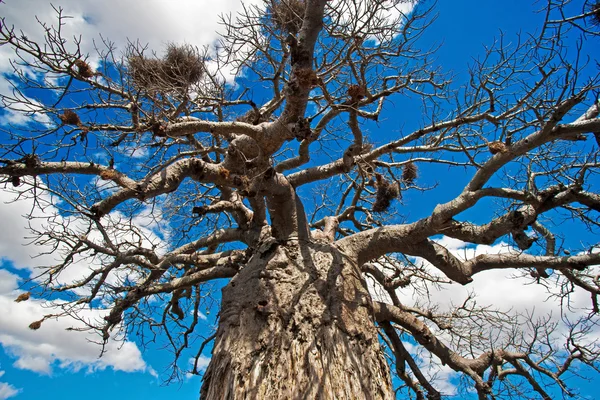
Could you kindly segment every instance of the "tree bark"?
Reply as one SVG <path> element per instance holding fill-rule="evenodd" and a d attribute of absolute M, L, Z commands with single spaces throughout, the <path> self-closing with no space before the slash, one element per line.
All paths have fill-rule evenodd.
<path fill-rule="evenodd" d="M 357 265 L 334 245 L 296 240 L 280 243 L 271 238 L 260 246 L 248 263 L 224 289 L 220 319 L 211 361 L 205 374 L 201 391 L 201 399 L 394 399 L 389 369 L 379 344 L 377 330 L 374 324 L 372 304 L 364 281 Z"/>

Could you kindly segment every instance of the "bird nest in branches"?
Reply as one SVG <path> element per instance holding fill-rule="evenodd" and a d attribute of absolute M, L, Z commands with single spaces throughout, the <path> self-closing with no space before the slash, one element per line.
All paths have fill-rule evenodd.
<path fill-rule="evenodd" d="M 65 110 L 62 114 L 58 116 L 58 117 L 64 125 L 77 125 L 77 126 L 81 124 L 81 121 L 78 115 L 78 114 L 71 110 Z"/>
<path fill-rule="evenodd" d="M 397 182 L 390 182 L 387 180 L 380 174 L 376 174 L 376 183 L 375 183 L 377 190 L 376 195 L 376 199 L 373 205 L 372 210 L 374 212 L 383 212 L 387 210 L 390 206 L 393 199 L 397 198 L 400 194 L 400 190 L 399 186 Z"/>
<path fill-rule="evenodd" d="M 591 19 L 592 24 L 597 26 L 600 27 L 600 0 L 595 0 L 597 1 L 592 1 L 588 3 L 587 8 L 588 8 L 587 12 L 591 13 L 590 19 Z"/>
<path fill-rule="evenodd" d="M 491 154 L 506 153 L 508 150 L 507 146 L 502 142 L 500 141 L 496 141 L 488 143 L 488 147 Z"/>
<path fill-rule="evenodd" d="M 367 93 L 365 86 L 354 84 L 348 87 L 348 94 L 352 101 L 356 102 L 357 101 L 361 100 L 366 97 Z"/>
<path fill-rule="evenodd" d="M 200 81 L 204 74 L 205 70 L 204 62 L 198 51 L 195 47 L 188 45 L 169 45 L 166 54 L 162 59 L 154 58 L 148 58 L 141 56 L 133 56 L 128 59 L 128 64 L 129 73 L 135 85 L 139 87 L 154 90 L 169 91 L 175 89 L 187 88 L 191 85 Z"/>
<path fill-rule="evenodd" d="M 300 68 L 295 71 L 296 78 L 298 82 L 301 86 L 306 86 L 312 88 L 319 85 L 320 80 L 316 72 L 310 68 Z"/>
<path fill-rule="evenodd" d="M 305 0 L 271 0 L 270 12 L 270 16 L 276 29 L 293 34 L 294 35 L 298 33 L 302 25 L 306 4 Z"/>
<path fill-rule="evenodd" d="M 413 184 L 416 179 L 418 175 L 418 170 L 416 164 L 411 161 L 405 164 L 404 164 L 402 172 L 402 181 L 406 184 L 408 185 Z"/>
<path fill-rule="evenodd" d="M 99 73 L 94 71 L 90 65 L 85 61 L 80 59 L 77 59 L 74 63 L 74 64 L 77 68 L 77 72 L 84 78 L 88 79 L 101 74 Z"/>

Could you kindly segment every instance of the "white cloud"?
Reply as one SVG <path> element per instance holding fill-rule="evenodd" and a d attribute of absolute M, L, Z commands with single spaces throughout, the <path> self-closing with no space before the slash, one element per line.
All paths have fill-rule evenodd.
<path fill-rule="evenodd" d="M 552 340 L 556 340 L 558 350 L 562 349 L 562 343 L 569 328 L 563 319 L 565 311 L 572 322 L 589 315 L 591 304 L 589 293 L 579 288 L 575 287 L 569 297 L 569 309 L 560 303 L 560 298 L 551 295 L 559 291 L 558 280 L 563 279 L 559 274 L 554 274 L 546 280 L 546 285 L 538 284 L 525 272 L 508 268 L 481 272 L 473 277 L 473 282 L 465 286 L 454 283 L 434 285 L 428 283 L 426 291 L 421 283 L 414 282 L 411 286 L 397 290 L 398 299 L 406 306 L 433 310 L 438 314 L 452 312 L 470 298 L 473 305 L 480 309 L 497 310 L 513 316 L 521 323 L 518 328 L 526 337 L 535 322 L 548 318 L 547 325 L 557 324 L 557 328 L 552 334 Z M 446 395 L 457 394 L 457 388 L 453 383 L 460 375 L 446 366 L 442 366 L 439 360 L 421 347 L 404 342 L 408 349 L 415 357 L 426 376 L 435 378 L 435 386 Z M 463 260 L 470 259 L 482 254 L 497 254 L 518 251 L 506 243 L 500 242 L 492 246 L 484 245 L 471 245 L 459 240 L 443 236 L 435 241 Z M 472 321 L 459 319 L 453 321 L 461 324 L 463 329 L 479 329 L 483 337 L 494 342 L 494 347 L 501 345 L 510 333 L 512 326 L 493 326 L 485 321 L 477 328 Z M 391 302 L 390 298 L 378 284 L 369 278 L 368 282 L 370 292 L 377 301 Z M 433 324 L 428 324 L 430 328 L 447 345 L 454 340 L 449 333 L 441 330 Z M 600 339 L 600 332 L 591 331 L 580 342 L 584 344 L 590 344 Z M 430 273 L 445 279 L 443 275 L 429 263 L 420 259 L 415 259 L 416 264 L 424 263 Z M 588 269 L 600 272 L 600 266 L 593 266 Z M 474 345 L 473 351 L 477 352 L 478 345 Z M 416 289 L 414 285 L 422 285 Z"/>
<path fill-rule="evenodd" d="M 3 269 L 0 269 L 0 295 L 8 293 L 18 286 L 18 276 L 15 275 Z"/>
<path fill-rule="evenodd" d="M 17 389 L 12 385 L 5 382 L 0 382 L 0 400 L 5 400 L 15 396 L 21 392 L 21 389 Z M 5 373 L 6 372 L 0 370 L 0 379 Z"/>
<path fill-rule="evenodd" d="M 199 311 L 197 311 L 197 317 L 201 320 L 205 321 L 207 320 L 207 316 L 203 313 Z"/>
<path fill-rule="evenodd" d="M 210 362 L 211 358 L 201 355 L 198 360 L 197 367 L 198 371 L 205 371 L 208 366 Z"/>
<path fill-rule="evenodd" d="M 15 396 L 20 393 L 21 390 L 16 388 L 8 383 L 0 382 L 0 400 L 3 400 L 8 399 Z"/>
<path fill-rule="evenodd" d="M 99 359 L 101 347 L 92 341 L 99 342 L 97 335 L 75 331 L 67 331 L 69 327 L 83 327 L 83 322 L 66 317 L 46 320 L 37 331 L 27 328 L 31 322 L 40 320 L 46 315 L 53 312 L 49 305 L 41 300 L 33 298 L 27 301 L 17 303 L 13 301 L 22 291 L 17 290 L 16 277 L 8 271 L 0 269 L 0 277 L 15 284 L 11 287 L 3 285 L 0 294 L 0 329 L 0 343 L 7 354 L 16 359 L 14 366 L 21 369 L 25 369 L 44 374 L 51 374 L 54 366 L 75 371 L 85 369 L 90 371 L 110 368 L 120 371 L 133 372 L 152 371 L 143 360 L 141 353 L 135 343 L 127 341 L 123 342 L 111 339 L 106 346 L 106 353 Z M 91 321 L 99 320 L 106 314 L 107 310 L 82 310 L 78 316 L 84 320 Z"/>
<path fill-rule="evenodd" d="M 429 288 L 429 297 L 427 301 L 405 290 L 399 290 L 398 294 L 402 301 L 412 304 L 417 301 L 421 303 L 428 303 L 437 305 L 440 311 L 448 311 L 454 306 L 462 304 L 470 294 L 475 294 L 478 305 L 483 307 L 488 306 L 504 311 L 524 314 L 535 310 L 536 315 L 541 316 L 554 312 L 556 318 L 560 317 L 560 304 L 554 299 L 550 299 L 548 289 L 543 285 L 534 283 L 527 273 L 508 268 L 481 272 L 473 276 L 473 282 L 467 285 L 454 284 L 446 284 Z M 457 257 L 463 260 L 471 259 L 481 254 L 499 254 L 519 251 L 503 241 L 493 245 L 470 245 L 462 241 L 444 236 L 436 241 Z M 589 295 L 577 288 L 571 297 L 572 305 L 579 310 L 590 306 Z"/>
<path fill-rule="evenodd" d="M 80 38 L 80 47 L 83 54 L 89 55 L 92 66 L 98 66 L 98 57 L 95 46 L 102 50 L 102 37 L 110 40 L 120 52 L 124 51 L 128 43 L 139 39 L 142 45 L 148 44 L 150 49 L 160 53 L 168 43 L 186 43 L 200 47 L 213 44 L 218 38 L 217 31 L 225 29 L 219 25 L 219 15 L 241 11 L 242 3 L 238 0 L 179 0 L 175 2 L 164 0 L 148 0 L 142 3 L 131 0 L 107 0 L 103 1 L 85 0 L 7 0 L 0 6 L 7 25 L 13 25 L 30 39 L 42 44 L 44 40 L 44 29 L 36 22 L 36 17 L 48 26 L 57 26 L 57 12 L 52 6 L 63 9 L 63 16 L 68 16 L 61 29 L 63 37 L 68 40 L 67 49 L 74 51 L 76 46 L 72 38 Z M 34 99 L 24 97 L 32 103 L 31 107 L 21 106 L 19 111 L 4 109 L 3 123 L 10 123 L 17 126 L 24 126 L 34 121 L 46 124 L 51 122 L 48 116 L 41 113 L 28 114 L 37 103 Z M 0 75 L 5 75 L 4 79 L 0 79 L 0 93 L 12 93 L 8 77 L 14 71 L 8 60 L 15 58 L 11 46 L 1 46 L 0 51 Z M 21 67 L 17 67 L 31 77 L 31 70 Z M 258 0 L 245 0 L 247 4 L 261 2 Z M 44 79 L 41 75 L 36 79 Z"/>
<path fill-rule="evenodd" d="M 42 300 L 33 298 L 28 301 L 17 303 L 13 301 L 22 291 L 18 290 L 19 278 L 5 269 L 0 269 L 0 322 L 0 343 L 8 354 L 15 358 L 15 367 L 49 375 L 55 366 L 75 371 L 82 369 L 93 370 L 109 368 L 122 371 L 145 371 L 151 374 L 157 374 L 143 361 L 141 353 L 135 343 L 127 341 L 123 342 L 112 340 L 107 344 L 106 353 L 99 359 L 101 347 L 91 341 L 100 342 L 99 337 L 76 331 L 66 331 L 67 328 L 84 326 L 81 322 L 69 318 L 49 319 L 44 322 L 39 330 L 34 331 L 28 328 L 29 324 L 53 312 Z M 31 211 L 33 204 L 31 199 L 23 199 L 13 202 L 14 194 L 0 189 L 0 219 L 4 223 L 0 233 L 0 258 L 11 262 L 14 267 L 33 274 L 37 272 L 36 267 L 51 265 L 60 259 L 60 249 L 54 252 L 48 251 L 50 245 L 30 245 L 31 234 L 24 224 L 28 223 L 38 230 L 44 230 L 44 219 L 32 219 L 28 221 L 22 216 Z M 60 276 L 61 283 L 69 283 L 80 278 L 95 265 L 82 260 L 77 261 Z M 162 241 L 150 231 L 157 228 L 140 216 L 140 222 L 145 222 L 148 226 L 139 228 L 144 237 L 141 243 L 149 248 L 154 243 L 161 245 Z M 88 321 L 99 321 L 109 311 L 84 309 L 78 313 L 81 318 Z M 37 209 L 34 213 L 37 217 L 54 215 L 58 212 L 52 205 L 48 205 L 43 213 Z M 68 224 L 75 230 L 81 222 L 75 219 L 66 220 L 57 215 L 53 220 Z M 122 272 L 116 270 L 110 281 L 123 279 Z M 123 235 L 115 234 L 115 240 L 131 240 Z M 49 200 L 48 195 L 40 195 L 39 199 L 42 203 Z M 120 216 L 110 214 L 110 218 L 118 220 Z M 87 289 L 82 289 L 79 294 L 87 293 Z"/>
<path fill-rule="evenodd" d="M 2 8 L 7 21 L 22 29 L 33 39 L 40 39 L 41 31 L 35 20 L 35 16 L 47 24 L 56 23 L 56 13 L 51 4 L 57 8 L 62 7 L 64 15 L 69 16 L 63 32 L 65 38 L 77 37 L 81 36 L 82 40 L 81 44 L 84 52 L 94 53 L 94 41 L 98 40 L 100 34 L 114 42 L 121 49 L 129 40 L 134 41 L 139 38 L 143 43 L 148 43 L 151 49 L 160 50 L 168 42 L 188 43 L 199 46 L 210 44 L 217 39 L 217 31 L 221 29 L 218 18 L 220 14 L 241 11 L 241 2 L 237 0 L 180 0 L 175 2 L 163 0 L 148 0 L 142 3 L 131 0 L 106 0 L 101 2 L 90 0 L 58 0 L 51 2 L 44 0 L 6 0 Z M 259 3 L 255 0 L 245 3 Z"/>

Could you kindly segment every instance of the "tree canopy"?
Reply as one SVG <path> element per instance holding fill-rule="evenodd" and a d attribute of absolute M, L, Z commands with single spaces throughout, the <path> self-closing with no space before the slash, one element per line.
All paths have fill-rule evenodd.
<path fill-rule="evenodd" d="M 323 292 L 343 286 L 338 316 L 346 331 L 369 337 L 372 323 L 379 335 L 373 347 L 390 366 L 395 395 L 436 399 L 444 393 L 424 370 L 424 359 L 446 366 L 462 375 L 462 390 L 482 398 L 549 398 L 576 393 L 568 379 L 599 369 L 597 339 L 600 249 L 598 240 L 600 119 L 598 45 L 600 10 L 599 2 L 552 0 L 540 4 L 540 26 L 509 41 L 502 36 L 482 49 L 480 57 L 468 61 L 467 73 L 455 76 L 436 61 L 437 46 L 422 48 L 422 36 L 435 20 L 435 4 L 427 1 L 297 0 L 265 0 L 263 4 L 245 6 L 241 14 L 222 17 L 222 36 L 216 45 L 199 48 L 183 43 L 169 43 L 163 53 L 153 53 L 137 41 L 120 50 L 107 40 L 97 45 L 97 54 L 83 54 L 78 40 L 62 36 L 66 16 L 57 8 L 58 24 L 46 27 L 42 44 L 2 21 L 0 43 L 13 49 L 12 92 L 0 94 L 5 111 L 24 114 L 30 121 L 26 126 L 3 124 L 0 145 L 0 189 L 34 202 L 30 214 L 32 242 L 49 250 L 58 262 L 35 270 L 32 293 L 54 306 L 29 328 L 39 330 L 47 319 L 71 315 L 83 323 L 76 328 L 97 331 L 100 345 L 113 336 L 137 335 L 143 344 L 164 338 L 174 351 L 173 376 L 188 368 L 184 354 L 193 349 L 195 374 L 203 349 L 237 325 L 222 325 L 216 334 L 199 340 L 202 310 L 223 300 L 219 321 L 231 319 L 227 292 L 253 278 L 254 268 L 287 291 L 287 265 L 297 263 L 300 267 L 332 258 L 326 273 L 345 278 Z M 472 285 L 477 276 L 508 269 L 531 285 L 543 287 L 556 309 L 546 316 L 523 315 L 478 302 L 474 295 L 458 304 L 440 302 L 444 288 Z M 273 288 L 267 300 L 228 295 L 252 306 L 252 310 L 270 324 L 279 290 Z M 102 320 L 83 317 L 89 308 L 106 310 Z M 411 201 L 431 205 L 426 212 L 411 212 Z M 210 377 L 202 394 L 210 398 Z M 218 367 L 209 367 L 208 376 L 217 376 Z M 225 286 L 223 297 L 214 289 Z M 578 299 L 585 292 L 585 306 Z"/>

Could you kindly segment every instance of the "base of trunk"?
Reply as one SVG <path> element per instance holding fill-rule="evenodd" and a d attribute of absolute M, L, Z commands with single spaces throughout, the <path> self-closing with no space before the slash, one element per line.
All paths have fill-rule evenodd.
<path fill-rule="evenodd" d="M 394 397 L 387 364 L 381 350 L 371 312 L 370 298 L 358 267 L 331 244 L 280 245 L 273 243 L 251 258 L 247 266 L 224 288 L 219 326 L 210 364 L 205 374 L 201 392 L 201 399 L 390 399 Z"/>

